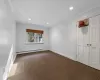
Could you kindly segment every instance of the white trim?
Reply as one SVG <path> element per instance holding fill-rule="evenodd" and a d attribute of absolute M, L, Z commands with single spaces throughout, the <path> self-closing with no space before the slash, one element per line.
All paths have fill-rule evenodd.
<path fill-rule="evenodd" d="M 9 73 L 14 62 L 16 58 L 16 52 L 15 54 L 13 46 L 12 44 L 9 56 L 7 62 L 6 66 L 4 66 L 4 67 L 3 80 L 7 80 L 8 74 Z"/>
<path fill-rule="evenodd" d="M 17 54 L 16 53 L 11 64 L 9 68 L 9 72 L 10 72 L 14 62 L 16 58 Z"/>
<path fill-rule="evenodd" d="M 62 54 L 52 50 L 50 50 L 50 51 L 62 56 L 70 59 L 76 61 L 74 57 L 68 56 L 64 54 Z"/>
<path fill-rule="evenodd" d="M 8 76 L 9 73 L 11 69 L 16 58 L 16 54 L 13 60 L 14 61 L 10 61 L 12 62 L 8 65 L 10 65 L 7 72 L 6 70 L 3 76 L 3 80 L 7 80 Z"/>
<path fill-rule="evenodd" d="M 27 42 L 24 44 L 28 45 L 39 44 L 45 44 L 42 42 Z"/>
<path fill-rule="evenodd" d="M 17 54 L 21 54 L 25 53 L 34 52 L 44 51 L 48 51 L 47 50 L 39 49 L 35 50 L 31 50 L 25 51 L 16 52 Z"/>
<path fill-rule="evenodd" d="M 8 76 L 8 74 L 10 71 L 16 58 L 16 55 L 13 60 L 14 61 L 11 61 L 9 65 L 11 66 L 8 67 L 8 71 L 5 71 L 4 75 L 3 76 L 3 80 L 7 80 Z"/>

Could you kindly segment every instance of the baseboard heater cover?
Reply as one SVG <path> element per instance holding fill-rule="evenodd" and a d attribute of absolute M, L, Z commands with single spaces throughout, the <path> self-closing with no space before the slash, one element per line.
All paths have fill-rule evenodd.
<path fill-rule="evenodd" d="M 26 53 L 31 52 L 35 52 L 44 51 L 46 50 L 41 49 L 37 49 L 35 50 L 31 50 L 25 51 L 15 52 L 18 54 Z"/>

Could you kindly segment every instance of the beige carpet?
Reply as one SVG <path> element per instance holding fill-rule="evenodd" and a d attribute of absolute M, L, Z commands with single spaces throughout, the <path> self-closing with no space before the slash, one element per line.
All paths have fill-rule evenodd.
<path fill-rule="evenodd" d="M 92 68 L 85 65 L 71 60 L 67 58 L 61 56 L 52 52 L 48 52 L 50 51 L 46 52 L 34 53 L 32 53 L 20 55 L 18 55 L 16 60 L 9 75 L 8 80 L 100 80 L 100 71 Z"/>

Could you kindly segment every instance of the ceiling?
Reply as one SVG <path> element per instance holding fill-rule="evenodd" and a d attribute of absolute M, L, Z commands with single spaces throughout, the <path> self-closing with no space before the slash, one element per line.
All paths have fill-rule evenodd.
<path fill-rule="evenodd" d="M 70 18 L 74 17 L 74 16 L 86 11 L 90 9 L 100 5 L 100 0 L 12 0 L 12 4 L 14 9 L 14 13 L 16 16 L 16 20 L 20 22 L 27 23 L 37 24 L 38 25 L 51 26 L 55 25 L 64 20 L 68 20 Z M 72 11 L 69 10 L 69 7 L 72 6 L 74 7 L 74 10 Z M 31 20 L 27 20 L 30 18 L 31 18 Z M 50 24 L 47 24 L 48 23 Z"/>

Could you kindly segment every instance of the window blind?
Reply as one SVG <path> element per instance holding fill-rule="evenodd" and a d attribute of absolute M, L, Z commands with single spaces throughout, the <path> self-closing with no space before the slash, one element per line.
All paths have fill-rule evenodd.
<path fill-rule="evenodd" d="M 30 32 L 43 34 L 44 31 L 40 30 L 36 30 L 30 29 L 26 29 L 26 32 Z"/>

